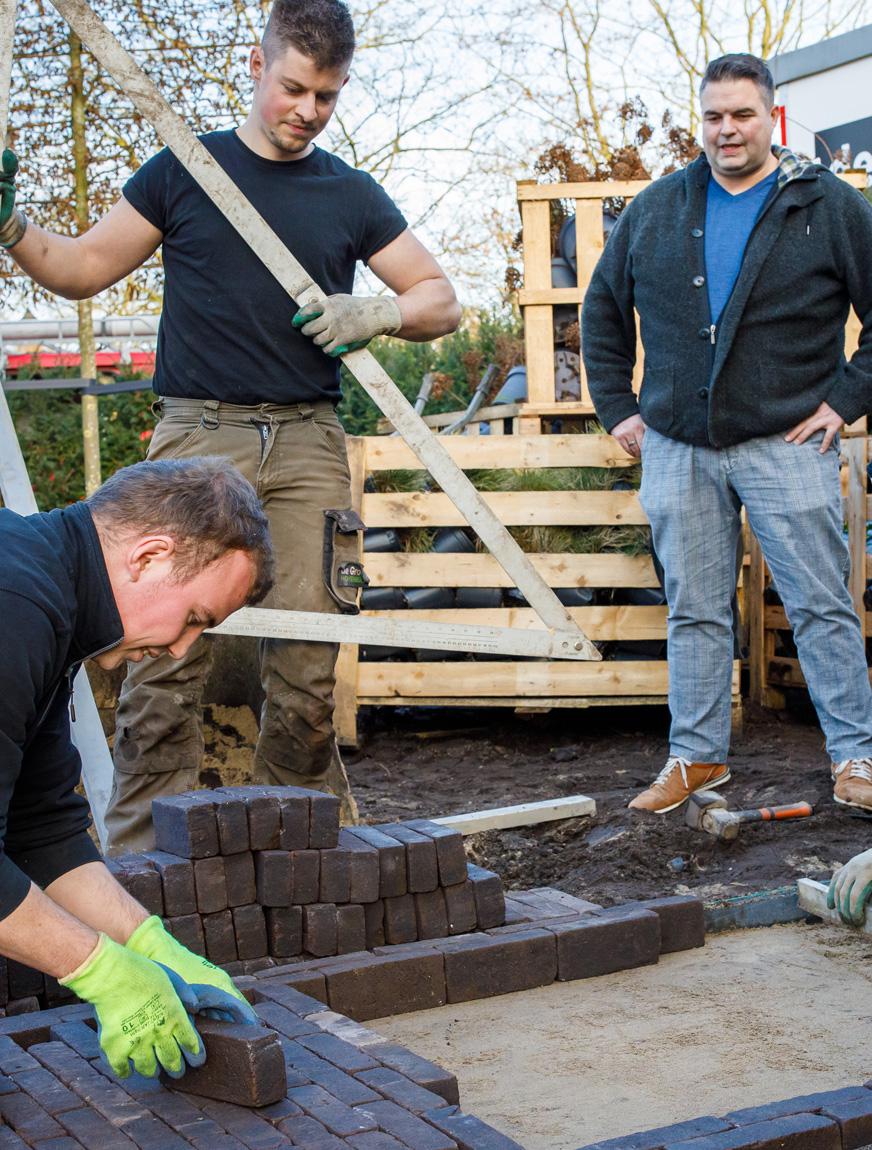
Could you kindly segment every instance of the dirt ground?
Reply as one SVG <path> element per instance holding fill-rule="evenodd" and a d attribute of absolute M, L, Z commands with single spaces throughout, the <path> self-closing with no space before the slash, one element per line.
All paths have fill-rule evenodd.
<path fill-rule="evenodd" d="M 528 1150 L 573 1150 L 598 1140 L 761 1103 L 863 1083 L 872 1073 L 866 1016 L 872 983 L 872 938 L 844 928 L 798 924 L 711 936 L 704 949 L 664 956 L 656 966 L 375 1021 L 367 1026 L 456 1072 L 463 1107 L 520 1142 Z"/>
<path fill-rule="evenodd" d="M 816 807 L 813 818 L 745 827 L 736 843 L 724 844 L 686 827 L 682 810 L 664 816 L 635 814 L 625 808 L 632 795 L 649 782 L 665 761 L 668 716 L 664 707 L 629 707 L 565 711 L 521 717 L 500 709 L 384 709 L 364 713 L 362 748 L 343 754 L 364 821 L 372 822 L 421 816 L 437 816 L 581 793 L 597 800 L 596 816 L 474 836 L 466 841 L 471 857 L 500 873 L 507 887 L 554 886 L 607 905 L 632 898 L 691 891 L 708 900 L 785 885 L 799 876 L 828 878 L 836 866 L 872 844 L 872 821 L 853 817 L 832 802 L 827 759 L 820 730 L 805 711 L 772 712 L 746 707 L 744 732 L 734 743 L 731 765 L 733 778 L 723 791 L 733 809 L 806 800 Z M 249 708 L 207 707 L 207 755 L 202 781 L 208 785 L 245 783 L 257 726 Z"/>

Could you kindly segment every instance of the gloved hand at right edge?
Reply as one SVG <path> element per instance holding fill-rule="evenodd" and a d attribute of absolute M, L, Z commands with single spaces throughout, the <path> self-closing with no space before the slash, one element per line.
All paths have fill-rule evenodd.
<path fill-rule="evenodd" d="M 192 1066 L 202 1066 L 206 1057 L 204 1045 L 187 1011 L 186 1006 L 176 992 L 186 990 L 182 981 L 176 984 L 158 964 L 129 950 L 102 934 L 97 946 L 85 962 L 60 981 L 80 998 L 93 1004 L 97 1016 L 99 1042 L 105 1059 L 112 1071 L 121 1078 L 129 1077 L 131 1067 L 144 1076 L 155 1077 L 160 1067 L 173 1077 L 182 1077 L 186 1062 Z"/>
<path fill-rule="evenodd" d="M 27 226 L 27 220 L 23 213 L 15 208 L 15 178 L 18 168 L 18 160 L 14 152 L 9 149 L 4 149 L 0 161 L 0 247 L 11 248 L 23 237 Z"/>
<path fill-rule="evenodd" d="M 844 922 L 850 925 L 863 925 L 866 905 L 872 895 L 872 849 L 855 856 L 832 877 L 827 896 L 827 906 L 831 909 L 836 909 Z"/>

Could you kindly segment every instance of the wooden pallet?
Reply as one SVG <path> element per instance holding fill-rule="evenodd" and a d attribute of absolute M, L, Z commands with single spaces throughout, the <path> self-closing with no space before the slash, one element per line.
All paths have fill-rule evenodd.
<path fill-rule="evenodd" d="M 336 727 L 341 744 L 354 745 L 357 740 L 356 712 L 360 705 L 506 706 L 528 710 L 622 704 L 664 704 L 669 683 L 665 660 L 651 660 L 580 663 L 521 660 L 441 662 L 360 662 L 356 645 L 343 645 L 337 670 Z M 479 470 L 572 467 L 623 468 L 634 463 L 608 435 L 572 434 L 559 436 L 523 435 L 492 439 L 476 436 L 445 437 L 443 443 L 459 467 Z M 397 437 L 361 437 L 348 440 L 356 504 L 368 528 L 441 527 L 463 524 L 453 505 L 442 494 L 411 493 L 363 494 L 364 478 L 369 473 L 420 468 L 410 449 Z M 641 524 L 646 522 L 636 491 L 494 492 L 484 496 L 506 525 L 579 526 Z M 371 587 L 506 587 L 512 585 L 493 558 L 484 554 L 397 553 L 365 553 L 365 566 Z M 657 587 L 658 583 L 650 557 L 607 553 L 582 554 L 550 553 L 530 557 L 551 587 Z M 662 606 L 608 606 L 573 607 L 570 611 L 592 641 L 634 641 L 666 638 L 666 608 Z M 541 626 L 532 611 L 524 608 L 497 608 L 486 610 L 451 610 L 366 612 L 400 618 L 524 627 Z M 733 702 L 739 708 L 739 664 L 734 665 Z"/>

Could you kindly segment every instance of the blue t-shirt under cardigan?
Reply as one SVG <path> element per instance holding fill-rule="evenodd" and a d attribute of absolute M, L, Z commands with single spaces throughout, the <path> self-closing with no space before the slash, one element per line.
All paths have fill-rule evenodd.
<path fill-rule="evenodd" d="M 777 169 L 767 177 L 743 192 L 734 195 L 725 190 L 712 176 L 708 185 L 705 227 L 705 256 L 706 278 L 712 323 L 717 324 L 738 277 L 748 239 L 761 212 L 775 188 Z"/>

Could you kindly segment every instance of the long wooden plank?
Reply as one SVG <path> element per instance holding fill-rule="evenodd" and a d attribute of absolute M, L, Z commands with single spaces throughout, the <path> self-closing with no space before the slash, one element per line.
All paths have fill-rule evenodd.
<path fill-rule="evenodd" d="M 466 836 L 491 830 L 509 829 L 513 827 L 540 824 L 546 822 L 578 817 L 592 817 L 596 812 L 596 801 L 586 796 L 577 795 L 542 801 L 434 818 L 430 821 L 457 831 Z"/>
<path fill-rule="evenodd" d="M 483 499 L 503 523 L 512 526 L 566 526 L 645 525 L 647 521 L 636 491 L 546 492 L 502 492 L 484 493 Z M 362 517 L 369 527 L 411 527 L 464 526 L 467 522 L 462 512 L 446 494 L 414 492 L 364 494 Z"/>
<path fill-rule="evenodd" d="M 348 615 L 261 608 L 240 609 L 206 633 L 336 643 L 352 643 L 442 650 L 466 653 L 479 652 L 489 655 L 510 655 L 541 658 L 581 659 L 580 640 L 565 632 L 556 633 L 541 627 L 516 629 L 486 626 L 478 622 L 476 612 L 469 612 L 461 623 L 441 623 L 426 612 L 417 620 L 410 619 L 408 612 L 395 619 L 389 612 Z"/>
<path fill-rule="evenodd" d="M 600 434 L 569 435 L 508 436 L 493 438 L 486 436 L 447 436 L 444 441 L 444 448 L 458 466 L 468 469 L 585 468 L 622 468 L 635 465 L 638 461 L 624 451 L 612 436 Z M 421 467 L 412 449 L 399 437 L 387 436 L 365 437 L 367 470 L 374 472 L 385 470 L 413 470 Z"/>
<path fill-rule="evenodd" d="M 293 300 L 303 306 L 325 299 L 323 292 L 166 100 L 84 0 L 52 0 L 54 6 L 122 89 Z M 349 370 L 396 428 L 496 558 L 506 569 L 547 626 L 559 632 L 572 632 L 586 658 L 599 661 L 599 652 L 577 629 L 553 591 L 542 581 L 499 519 L 447 454 L 372 354 L 364 348 L 342 357 Z"/>
<path fill-rule="evenodd" d="M 525 307 L 533 305 L 580 305 L 583 300 L 584 292 L 577 287 L 575 288 L 547 288 L 531 289 L 523 288 L 518 291 L 518 302 L 521 307 Z"/>
<path fill-rule="evenodd" d="M 413 587 L 433 586 L 442 587 L 512 587 L 512 581 L 489 554 L 449 554 L 404 552 L 386 553 L 367 552 L 364 556 L 365 567 L 372 587 Z M 597 554 L 529 554 L 531 562 L 552 587 L 619 587 L 654 588 L 660 586 L 649 555 Z"/>
<path fill-rule="evenodd" d="M 17 0 L 0 0 L 0 153 L 5 148 L 8 125 L 14 33 L 16 18 Z"/>
<path fill-rule="evenodd" d="M 379 696 L 400 695 L 410 698 L 421 696 L 463 699 L 468 696 L 525 696 L 622 695 L 667 694 L 668 684 L 666 661 L 607 661 L 598 663 L 510 662 L 479 661 L 442 663 L 360 663 L 357 689 L 360 696 Z"/>
<path fill-rule="evenodd" d="M 802 878 L 797 881 L 798 902 L 801 908 L 831 924 L 872 934 L 872 903 L 867 904 L 865 911 L 865 918 L 862 927 L 850 927 L 842 921 L 835 909 L 830 909 L 827 905 L 828 885 L 815 880 Z"/>
<path fill-rule="evenodd" d="M 440 707 L 448 705 L 481 708 L 514 708 L 528 713 L 532 710 L 544 713 L 556 708 L 582 710 L 593 707 L 616 706 L 668 706 L 668 695 L 645 695 L 619 694 L 596 696 L 561 696 L 551 695 L 540 697 L 528 695 L 522 696 L 465 696 L 453 698 L 444 695 L 431 697 L 425 696 L 406 697 L 397 695 L 383 696 L 358 695 L 358 705 L 403 707 L 408 706 L 427 706 Z M 733 698 L 734 706 L 740 702 L 738 695 L 734 691 Z"/>
<path fill-rule="evenodd" d="M 600 201 L 608 197 L 631 198 L 649 186 L 651 180 L 636 180 L 634 181 L 576 182 L 545 184 L 524 181 L 518 182 L 517 199 L 522 204 L 544 200 L 562 199 L 591 200 Z"/>
<path fill-rule="evenodd" d="M 571 614 L 592 641 L 636 641 L 666 639 L 667 606 L 593 606 L 587 607 L 569 608 Z M 477 625 L 500 628 L 541 630 L 541 622 L 532 610 L 521 608 L 480 608 L 469 610 L 460 608 L 436 610 L 404 609 L 372 612 L 364 611 L 363 616 L 382 619 L 386 618 L 411 622 L 440 622 L 452 625 L 468 623 L 474 619 Z"/>
<path fill-rule="evenodd" d="M 867 467 L 867 440 L 864 436 L 845 440 L 842 444 L 842 454 L 847 463 L 847 523 L 850 560 L 849 591 L 865 631 L 865 614 L 864 597 L 866 585 L 866 542 L 868 514 L 866 493 L 868 484 Z"/>
<path fill-rule="evenodd" d="M 541 403 L 553 403 L 555 399 L 555 371 L 554 356 L 553 311 L 552 306 L 528 306 L 524 313 L 525 358 L 527 377 L 527 402 L 534 404 Z"/>
<path fill-rule="evenodd" d="M 770 605 L 765 608 L 764 614 L 765 626 L 767 630 L 792 630 L 791 626 L 783 606 Z M 865 620 L 866 634 L 872 634 L 872 612 L 864 609 L 861 616 Z"/>

